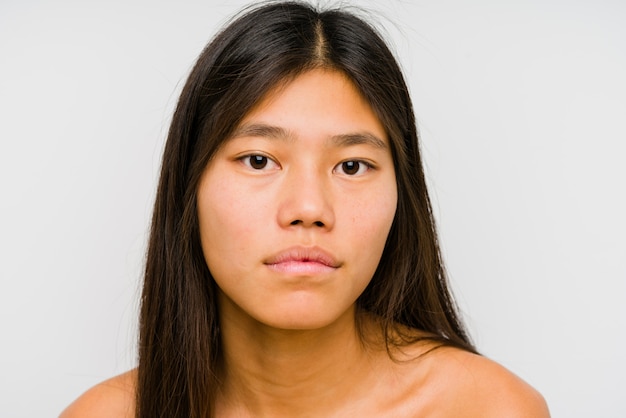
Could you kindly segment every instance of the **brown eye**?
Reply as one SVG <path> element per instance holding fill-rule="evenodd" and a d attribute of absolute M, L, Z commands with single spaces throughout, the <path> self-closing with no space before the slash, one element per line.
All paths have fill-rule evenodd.
<path fill-rule="evenodd" d="M 367 172 L 372 166 L 366 162 L 361 160 L 349 160 L 341 163 L 335 168 L 335 172 L 345 175 L 350 176 L 359 176 Z"/>
<path fill-rule="evenodd" d="M 237 159 L 247 167 L 254 171 L 265 171 L 272 170 L 280 168 L 279 167 L 278 163 L 271 158 L 262 154 L 250 154 L 242 156 Z"/>
<path fill-rule="evenodd" d="M 361 164 L 357 161 L 347 161 L 342 163 L 342 169 L 345 174 L 352 175 L 356 174 L 359 170 Z"/>
<path fill-rule="evenodd" d="M 266 167 L 268 163 L 268 158 L 264 156 L 260 155 L 253 155 L 249 156 L 249 163 L 251 168 L 258 169 L 258 170 L 262 169 Z"/>

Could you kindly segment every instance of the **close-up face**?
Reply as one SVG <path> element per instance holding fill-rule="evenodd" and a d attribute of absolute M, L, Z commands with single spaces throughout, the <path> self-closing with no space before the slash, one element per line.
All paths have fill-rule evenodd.
<path fill-rule="evenodd" d="M 326 326 L 351 311 L 356 300 L 372 278 L 380 259 L 396 211 L 397 195 L 394 167 L 388 136 L 379 119 L 349 79 L 335 71 L 317 69 L 306 72 L 267 94 L 244 118 L 231 137 L 219 149 L 208 164 L 199 183 L 197 206 L 202 247 L 208 267 L 220 290 L 220 315 L 223 320 L 252 320 L 272 327 L 288 329 L 312 329 Z"/>

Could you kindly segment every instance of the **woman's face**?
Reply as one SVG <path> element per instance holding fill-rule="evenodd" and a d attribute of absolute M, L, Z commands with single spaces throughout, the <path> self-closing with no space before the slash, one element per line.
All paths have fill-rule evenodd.
<path fill-rule="evenodd" d="M 270 93 L 247 114 L 232 137 L 224 143 L 207 166 L 198 187 L 198 212 L 202 247 L 207 264 L 220 290 L 219 308 L 222 320 L 244 320 L 284 329 L 313 329 L 326 326 L 351 313 L 356 300 L 372 278 L 380 259 L 396 210 L 397 194 L 393 162 L 388 138 L 380 121 L 352 83 L 339 72 L 315 69 L 305 73 Z"/>

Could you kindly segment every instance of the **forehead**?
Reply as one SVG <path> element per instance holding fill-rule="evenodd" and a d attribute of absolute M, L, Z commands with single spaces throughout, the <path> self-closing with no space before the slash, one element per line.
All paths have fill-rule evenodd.
<path fill-rule="evenodd" d="M 235 132 L 246 131 L 246 127 L 255 126 L 266 126 L 277 127 L 284 132 L 294 133 L 298 136 L 316 133 L 328 136 L 344 135 L 354 133 L 367 133 L 382 140 L 386 145 L 388 140 L 386 130 L 370 104 L 349 78 L 339 71 L 323 69 L 313 69 L 282 82 L 270 90 L 244 117 Z"/>

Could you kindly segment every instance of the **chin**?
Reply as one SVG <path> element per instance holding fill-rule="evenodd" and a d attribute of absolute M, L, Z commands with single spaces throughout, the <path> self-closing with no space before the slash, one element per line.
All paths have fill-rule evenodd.
<path fill-rule="evenodd" d="M 257 319 L 264 324 L 272 328 L 290 331 L 307 331 L 318 330 L 343 324 L 354 324 L 354 310 L 352 305 L 339 310 L 337 306 L 331 307 L 326 304 L 306 303 L 300 303 L 296 306 L 283 306 Z"/>

